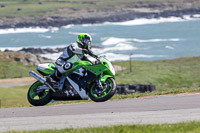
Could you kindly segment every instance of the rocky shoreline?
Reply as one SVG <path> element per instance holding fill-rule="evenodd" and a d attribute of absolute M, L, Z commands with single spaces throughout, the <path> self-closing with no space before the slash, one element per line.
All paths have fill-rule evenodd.
<path fill-rule="evenodd" d="M 167 18 L 173 16 L 178 17 L 182 17 L 185 15 L 191 15 L 200 14 L 200 7 L 196 7 L 192 8 L 181 9 L 171 10 L 163 10 L 165 11 L 159 10 L 151 10 L 145 11 L 145 8 L 141 11 L 131 10 L 124 10 L 122 9 L 115 12 L 116 11 L 109 11 L 91 12 L 93 13 L 87 12 L 85 17 L 77 16 L 70 17 L 68 16 L 51 16 L 39 18 L 30 18 L 32 17 L 27 18 L 23 18 L 21 21 L 18 20 L 22 18 L 9 17 L 1 19 L 0 17 L 0 29 L 13 28 L 35 27 L 41 27 L 45 28 L 56 27 L 60 27 L 65 26 L 71 24 L 90 24 L 108 22 L 119 22 L 137 19 L 140 18 L 149 18 L 147 19 L 156 18 Z"/>
<path fill-rule="evenodd" d="M 0 52 L 0 61 L 3 62 L 17 62 L 23 65 L 35 65 L 43 63 L 52 62 L 54 62 L 50 59 L 48 59 L 44 57 L 42 57 L 38 54 L 27 53 L 23 52 Z"/>
<path fill-rule="evenodd" d="M 19 52 L 24 53 L 39 54 L 47 54 L 51 53 L 51 54 L 55 53 L 59 53 L 64 51 L 66 47 L 52 48 L 35 48 L 31 47 L 29 48 L 23 48 L 19 50 L 15 51 L 14 51 L 7 49 L 6 49 L 3 51 L 1 52 Z M 91 47 L 94 48 L 100 48 L 102 47 L 96 46 Z"/>

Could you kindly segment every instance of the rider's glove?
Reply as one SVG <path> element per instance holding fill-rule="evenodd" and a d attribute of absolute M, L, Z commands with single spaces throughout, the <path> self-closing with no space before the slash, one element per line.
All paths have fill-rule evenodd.
<path fill-rule="evenodd" d="M 94 54 L 93 53 L 91 50 L 83 49 L 83 53 L 85 54 L 89 54 L 91 56 L 95 58 L 98 58 L 98 56 Z"/>
<path fill-rule="evenodd" d="M 97 59 L 98 58 L 100 58 L 96 55 L 93 55 L 93 57 Z"/>
<path fill-rule="evenodd" d="M 88 49 L 88 54 L 93 57 L 97 59 L 99 57 L 97 55 L 93 54 L 93 52 L 89 50 Z"/>
<path fill-rule="evenodd" d="M 88 50 L 88 54 L 91 56 L 93 56 L 94 55 L 92 51 L 90 50 Z"/>

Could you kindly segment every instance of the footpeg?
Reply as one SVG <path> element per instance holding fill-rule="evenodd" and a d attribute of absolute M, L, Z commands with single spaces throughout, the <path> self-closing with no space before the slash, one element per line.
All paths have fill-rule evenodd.
<path fill-rule="evenodd" d="M 71 90 L 69 90 L 70 95 L 73 96 L 75 95 L 73 91 Z"/>
<path fill-rule="evenodd" d="M 68 96 L 70 95 L 68 91 L 67 90 L 63 92 Z"/>

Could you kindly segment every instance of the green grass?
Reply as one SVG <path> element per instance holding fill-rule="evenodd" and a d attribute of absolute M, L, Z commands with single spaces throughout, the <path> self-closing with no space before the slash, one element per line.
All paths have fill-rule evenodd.
<path fill-rule="evenodd" d="M 139 125 L 119 125 L 107 127 L 90 128 L 74 129 L 70 128 L 72 129 L 51 130 L 47 130 L 29 131 L 21 131 L 17 132 L 13 131 L 12 133 L 199 133 L 200 131 L 200 122 L 196 122 L 194 121 L 192 122 L 181 123 L 173 124 L 157 124 Z"/>
<path fill-rule="evenodd" d="M 171 60 L 148 61 L 132 61 L 132 67 L 130 67 L 130 62 L 126 61 L 122 62 L 113 62 L 113 64 L 121 66 L 126 68 L 126 70 L 120 71 L 119 70 L 116 74 L 116 80 L 118 84 L 154 84 L 156 85 L 158 90 L 162 90 L 170 88 L 182 88 L 199 87 L 200 85 L 200 66 L 199 61 L 200 63 L 200 57 L 193 57 L 189 58 L 182 58 Z"/>
<path fill-rule="evenodd" d="M 46 12 L 54 10 L 56 11 L 56 9 L 60 8 L 73 6 L 73 5 L 65 3 L 60 3 L 50 2 L 43 4 L 45 5 L 40 5 L 36 2 L 18 3 L 20 2 L 11 2 L 4 5 L 7 7 L 3 8 L 0 8 L 0 16 L 3 17 L 7 16 L 14 17 L 24 17 L 28 16 L 35 17 L 43 16 L 47 13 Z M 18 7 L 19 8 L 23 9 L 21 11 L 17 11 Z M 1 2 L 2 4 L 4 3 L 2 2 Z"/>
<path fill-rule="evenodd" d="M 1 108 L 19 107 L 26 107 L 31 105 L 28 102 L 26 97 L 28 89 L 28 86 L 23 86 L 21 87 L 5 88 L 0 88 L 0 96 L 1 104 Z"/>
<path fill-rule="evenodd" d="M 31 17 L 48 16 L 52 16 L 56 15 L 61 16 L 64 14 L 70 13 L 68 12 L 58 12 L 58 9 L 63 8 L 72 8 L 76 10 L 83 9 L 95 9 L 99 10 L 110 9 L 118 9 L 125 8 L 129 5 L 132 5 L 137 2 L 141 2 L 141 0 L 92 0 L 0 0 L 0 5 L 4 4 L 5 6 L 4 8 L 0 8 L 0 17 L 7 17 L 5 16 L 14 17 L 25 17 L 29 16 Z M 164 3 L 165 2 L 170 2 L 174 4 L 172 5 L 179 5 L 183 6 L 184 0 L 142 0 L 142 2 L 146 2 L 154 4 Z M 198 4 L 199 6 L 199 1 L 193 1 L 189 3 Z M 23 9 L 21 11 L 17 11 L 18 7 Z M 38 4 L 39 1 L 44 3 L 42 5 Z"/>
<path fill-rule="evenodd" d="M 29 76 L 29 71 L 34 70 L 36 70 L 36 67 L 31 65 L 23 65 L 15 60 L 17 59 L 21 59 L 25 61 L 26 59 L 30 58 L 30 55 L 29 54 L 13 52 L 0 52 L 0 79 L 11 78 L 18 78 L 25 77 Z"/>
<path fill-rule="evenodd" d="M 30 105 L 27 99 L 27 93 L 30 86 L 18 86 L 18 87 L 2 88 L 0 88 L 0 96 L 1 106 L 0 108 L 7 108 L 24 107 L 29 107 L 33 105 Z M 77 100 L 75 101 L 67 101 L 53 102 L 53 101 L 48 104 L 49 105 L 56 105 L 60 104 L 75 103 L 86 102 L 86 100 Z"/>
<path fill-rule="evenodd" d="M 0 87 L 0 92 L 1 108 L 5 108 L 22 107 L 27 107 L 32 106 L 28 103 L 27 98 L 27 93 L 30 86 L 21 86 L 19 87 L 1 88 Z M 150 93 L 136 93 L 125 95 L 114 95 L 111 100 L 121 99 L 130 98 L 135 98 L 147 96 L 151 96 L 169 94 L 173 94 L 189 92 L 200 92 L 200 88 L 169 88 L 171 89 L 160 90 Z M 74 101 L 66 101 L 52 102 L 47 105 L 50 105 L 67 104 L 85 102 L 91 102 L 91 100 L 76 100 Z"/>
<path fill-rule="evenodd" d="M 29 72 L 32 70 L 35 70 L 35 66 L 25 66 L 21 64 L 12 62 L 0 62 L 0 79 L 11 78 L 16 78 L 27 77 L 29 76 Z"/>

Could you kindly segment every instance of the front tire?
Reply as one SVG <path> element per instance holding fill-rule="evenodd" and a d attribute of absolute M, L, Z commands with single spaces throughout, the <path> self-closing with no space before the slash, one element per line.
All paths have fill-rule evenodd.
<path fill-rule="evenodd" d="M 116 83 L 114 79 L 112 78 L 108 78 L 103 85 L 103 88 L 105 89 L 101 90 L 100 90 L 96 84 L 97 83 L 94 83 L 92 84 L 90 89 L 89 92 L 89 96 L 93 101 L 98 102 L 103 102 L 108 100 L 109 99 L 115 94 L 116 90 Z"/>
<path fill-rule="evenodd" d="M 51 90 L 44 90 L 38 94 L 37 95 L 36 90 L 39 86 L 43 85 L 41 82 L 37 81 L 36 82 L 32 84 L 32 85 L 29 89 L 28 93 L 27 94 L 27 98 L 30 104 L 34 105 L 35 106 L 42 106 L 47 104 L 52 100 L 51 93 L 52 93 Z"/>

